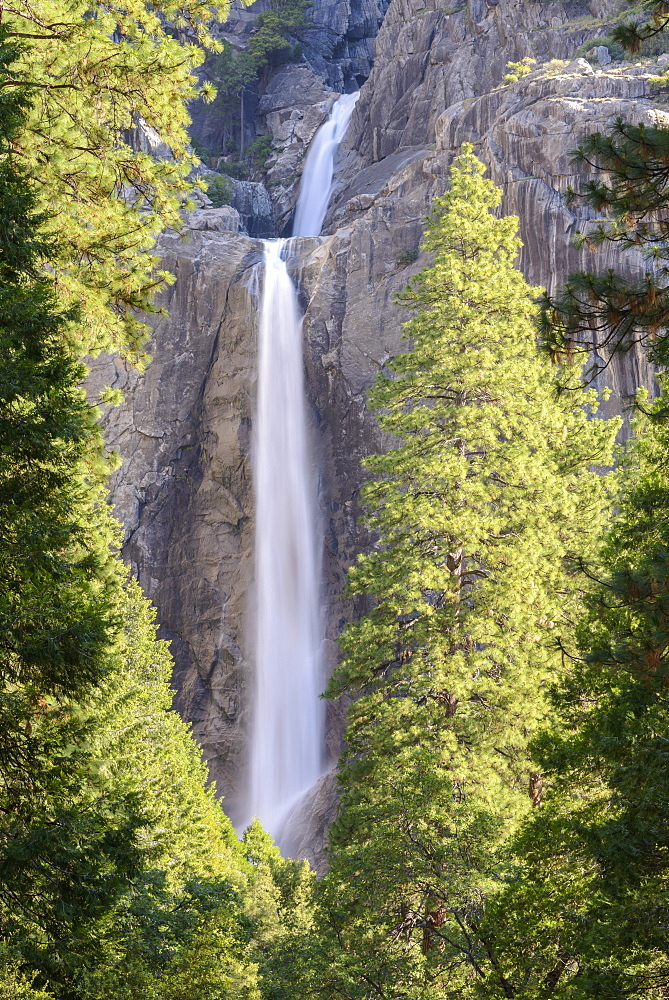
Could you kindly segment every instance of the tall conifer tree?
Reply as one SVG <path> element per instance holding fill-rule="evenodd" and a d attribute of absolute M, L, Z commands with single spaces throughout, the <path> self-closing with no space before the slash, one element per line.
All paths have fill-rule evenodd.
<path fill-rule="evenodd" d="M 496 903 L 488 917 L 488 933 L 496 938 L 500 974 L 481 995 L 501 997 L 500 981 L 509 985 L 510 996 L 610 1000 L 664 1000 L 669 994 L 669 617 L 669 429 L 664 421 L 638 419 L 635 436 L 618 471 L 617 515 L 604 550 L 605 571 L 588 601 L 588 612 L 578 626 L 577 640 L 566 649 L 575 667 L 555 692 L 553 725 L 536 739 L 535 754 L 545 774 L 547 791 L 545 807 L 527 823 L 513 847 L 519 861 L 518 878 Z M 656 406 L 663 411 L 669 401 L 665 396 Z"/>
<path fill-rule="evenodd" d="M 5 735 L 0 752 L 0 772 L 7 795 L 17 782 L 21 790 L 36 772 L 41 755 L 31 749 L 32 715 L 40 717 L 46 709 L 45 699 L 66 700 L 87 690 L 105 671 L 105 652 L 115 631 L 114 590 L 122 576 L 109 548 L 117 529 L 104 502 L 104 477 L 110 467 L 93 409 L 88 405 L 80 384 L 86 370 L 76 357 L 73 342 L 76 313 L 62 308 L 54 292 L 54 278 L 46 270 L 58 252 L 52 239 L 44 236 L 45 217 L 37 211 L 34 179 L 21 167 L 21 137 L 28 109 L 24 91 L 3 86 L 0 95 L 0 195 L 3 217 L 0 232 L 0 576 L 0 717 Z M 0 79 L 12 78 L 16 47 L 6 42 L 7 29 L 0 29 Z"/>
<path fill-rule="evenodd" d="M 25 90 L 0 86 L 0 487 L 0 996 L 5 1000 L 95 1000 L 138 996 L 168 1000 L 256 1000 L 256 972 L 248 953 L 248 922 L 242 913 L 246 863 L 231 826 L 207 785 L 199 751 L 182 720 L 171 710 L 170 660 L 166 645 L 156 641 L 151 612 L 136 585 L 121 586 L 126 572 L 111 547 L 119 531 L 106 502 L 104 479 L 110 465 L 93 409 L 80 386 L 86 370 L 76 357 L 77 310 L 61 306 L 51 266 L 58 250 L 38 209 L 34 178 L 21 162 L 28 102 Z M 17 52 L 0 25 L 0 82 L 13 81 Z"/>
<path fill-rule="evenodd" d="M 363 491 L 369 526 L 378 541 L 349 573 L 349 593 L 368 596 L 372 609 L 343 633 L 344 661 L 330 684 L 329 695 L 354 694 L 340 774 L 342 797 L 340 814 L 331 832 L 331 870 L 320 891 L 319 919 L 330 946 L 319 989 L 333 996 L 414 996 L 429 992 L 462 996 L 491 963 L 489 944 L 477 936 L 487 900 L 503 883 L 509 868 L 505 845 L 520 820 L 541 798 L 541 779 L 530 759 L 526 744 L 548 713 L 545 689 L 561 662 L 553 638 L 579 607 L 581 581 L 570 571 L 572 558 L 591 549 L 605 509 L 602 481 L 592 467 L 608 463 L 613 428 L 592 417 L 597 401 L 569 393 L 557 397 L 552 370 L 536 350 L 536 294 L 513 264 L 519 249 L 516 218 L 493 216 L 501 196 L 468 146 L 452 167 L 450 192 L 436 203 L 423 245 L 435 258 L 402 296 L 416 312 L 404 329 L 414 348 L 394 359 L 369 396 L 383 429 L 396 437 L 396 446 L 366 462 L 372 478 Z"/>

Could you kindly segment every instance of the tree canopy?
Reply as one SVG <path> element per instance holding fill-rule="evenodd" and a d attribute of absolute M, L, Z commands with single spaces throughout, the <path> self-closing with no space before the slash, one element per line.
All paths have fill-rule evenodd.
<path fill-rule="evenodd" d="M 535 739 L 534 755 L 543 772 L 546 792 L 544 808 L 526 823 L 513 846 L 519 867 L 517 878 L 491 908 L 486 918 L 509 993 L 481 991 L 484 996 L 583 998 L 658 1000 L 665 997 L 669 974 L 667 852 L 669 758 L 667 754 L 668 588 L 667 563 L 667 428 L 664 422 L 638 418 L 634 436 L 617 471 L 616 515 L 602 554 L 603 565 L 567 652 L 573 669 L 554 689 L 552 722 Z"/>
<path fill-rule="evenodd" d="M 204 57 L 204 47 L 217 48 L 206 27 L 213 19 L 226 20 L 229 0 L 202 0 L 107 3 L 53 0 L 18 1 L 2 8 L 8 37 L 23 43 L 5 80 L 5 86 L 31 96 L 27 120 L 14 153 L 32 174 L 39 207 L 50 210 L 46 229 L 55 235 L 59 254 L 54 262 L 59 300 L 79 307 L 83 321 L 78 330 L 82 352 L 115 349 L 134 362 L 142 361 L 146 327 L 135 313 L 151 311 L 153 295 L 165 277 L 150 251 L 161 229 L 179 224 L 178 210 L 187 192 L 186 176 L 196 160 L 189 148 L 187 103 L 200 91 L 194 71 Z M 133 147 L 133 131 L 141 126 L 154 130 L 166 146 L 166 155 L 157 159 Z"/>

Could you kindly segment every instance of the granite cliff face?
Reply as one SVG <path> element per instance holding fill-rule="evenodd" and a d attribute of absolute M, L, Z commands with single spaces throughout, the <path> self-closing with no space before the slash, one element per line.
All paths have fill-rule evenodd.
<path fill-rule="evenodd" d="M 506 61 L 531 53 L 545 59 L 570 57 L 588 29 L 576 21 L 586 6 L 474 0 L 456 14 L 430 8 L 421 0 L 393 0 L 377 40 L 376 64 L 365 84 L 340 163 L 338 188 L 323 237 L 293 240 L 287 250 L 304 309 L 305 358 L 314 456 L 318 471 L 327 615 L 325 647 L 328 670 L 337 662 L 336 639 L 343 623 L 359 610 L 340 597 L 346 568 L 368 541 L 357 517 L 362 456 L 383 445 L 373 417 L 366 409 L 365 394 L 379 369 L 400 347 L 403 316 L 392 297 L 428 259 L 403 264 L 418 247 L 429 202 L 445 190 L 449 164 L 462 141 L 471 141 L 504 192 L 502 211 L 519 215 L 524 243 L 520 264 L 531 282 L 554 288 L 571 269 L 618 264 L 611 249 L 586 259 L 570 245 L 577 229 L 590 224 L 587 212 L 565 206 L 565 190 L 579 183 L 568 155 L 581 135 L 603 127 L 615 116 L 655 123 L 667 114 L 649 92 L 647 67 L 639 66 L 596 72 L 583 60 L 537 72 L 516 84 L 497 89 Z M 156 319 L 152 364 L 141 378 L 110 357 L 94 361 L 90 389 L 112 382 L 126 392 L 126 404 L 104 416 L 108 440 L 126 459 L 112 484 L 114 502 L 126 529 L 125 556 L 158 609 L 164 635 L 172 640 L 178 707 L 193 726 L 232 818 L 239 819 L 246 764 L 253 662 L 249 628 L 252 612 L 253 520 L 251 461 L 256 376 L 255 349 L 262 244 L 239 233 L 232 209 L 195 211 L 181 234 L 165 234 L 161 246 L 165 264 L 178 279 L 162 296 L 170 316 Z M 333 96 L 306 66 L 278 72 L 262 100 L 275 137 L 284 129 L 285 178 L 300 171 L 309 140 L 328 111 Z M 333 805 L 334 781 L 326 775 L 303 808 L 301 853 L 319 864 Z M 638 385 L 653 380 L 640 354 L 609 370 L 615 391 L 608 410 L 617 413 Z M 277 219 L 286 221 L 292 209 L 290 185 L 270 185 Z M 329 754 L 333 762 L 339 749 L 343 707 L 330 707 Z M 628 255 L 626 267 L 639 270 L 642 262 Z"/>

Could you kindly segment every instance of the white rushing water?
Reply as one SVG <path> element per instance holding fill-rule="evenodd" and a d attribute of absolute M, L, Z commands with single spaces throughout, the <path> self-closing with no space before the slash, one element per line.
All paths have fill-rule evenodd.
<path fill-rule="evenodd" d="M 315 470 L 309 451 L 303 369 L 302 326 L 297 294 L 282 255 L 292 244 L 285 240 L 264 240 L 264 283 L 260 309 L 257 418 L 254 447 L 254 479 L 256 506 L 255 568 L 256 584 L 255 689 L 251 751 L 251 771 L 246 813 L 249 819 L 256 815 L 286 853 L 297 847 L 291 828 L 291 816 L 323 772 L 324 711 L 320 696 L 324 683 L 321 655 L 322 626 L 318 520 Z M 296 215 L 295 235 L 319 235 L 331 192 L 336 148 L 346 131 L 358 94 L 343 95 L 314 139 L 306 161 Z"/>
<path fill-rule="evenodd" d="M 302 328 L 296 292 L 282 256 L 286 240 L 265 241 L 265 270 L 259 329 L 258 411 L 255 459 L 257 628 L 256 633 L 256 684 L 251 768 L 250 813 L 259 817 L 264 826 L 280 841 L 284 817 L 322 774 L 323 712 L 319 697 L 323 684 L 320 655 L 320 579 L 316 525 L 316 481 L 309 453 L 303 375 Z"/>
<path fill-rule="evenodd" d="M 312 142 L 304 166 L 293 228 L 293 236 L 316 236 L 320 234 L 332 191 L 335 153 L 345 134 L 360 92 L 349 94 L 343 94 L 334 105 L 330 117 L 320 128 Z"/>

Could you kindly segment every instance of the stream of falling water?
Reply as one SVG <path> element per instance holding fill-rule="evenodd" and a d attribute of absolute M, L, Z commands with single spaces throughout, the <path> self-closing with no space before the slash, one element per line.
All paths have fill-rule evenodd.
<path fill-rule="evenodd" d="M 335 152 L 346 134 L 360 91 L 349 94 L 343 94 L 334 105 L 329 118 L 317 133 L 310 146 L 303 171 L 298 202 L 293 227 L 293 236 L 318 236 L 321 231 L 332 192 Z"/>
<path fill-rule="evenodd" d="M 256 664 L 248 816 L 257 816 L 285 851 L 294 849 L 290 816 L 323 772 L 324 714 L 320 695 L 324 682 L 321 655 L 322 624 L 320 568 L 315 469 L 309 451 L 303 368 L 302 325 L 296 291 L 282 255 L 292 240 L 268 240 L 264 242 L 264 281 L 259 320 L 258 396 L 254 464 L 256 511 L 255 567 L 257 619 L 255 648 Z M 304 169 L 295 225 L 295 235 L 319 235 L 332 188 L 335 151 L 345 132 L 358 95 L 343 95 L 314 139 Z"/>
<path fill-rule="evenodd" d="M 282 256 L 286 240 L 265 241 L 265 273 L 260 315 L 257 436 L 255 461 L 257 630 L 256 635 L 256 689 L 251 769 L 251 810 L 274 836 L 280 839 L 285 816 L 321 775 L 323 735 L 322 709 L 319 697 L 323 682 L 320 658 L 320 579 L 316 529 L 316 484 L 308 447 L 303 371 L 302 332 L 296 293 Z"/>

